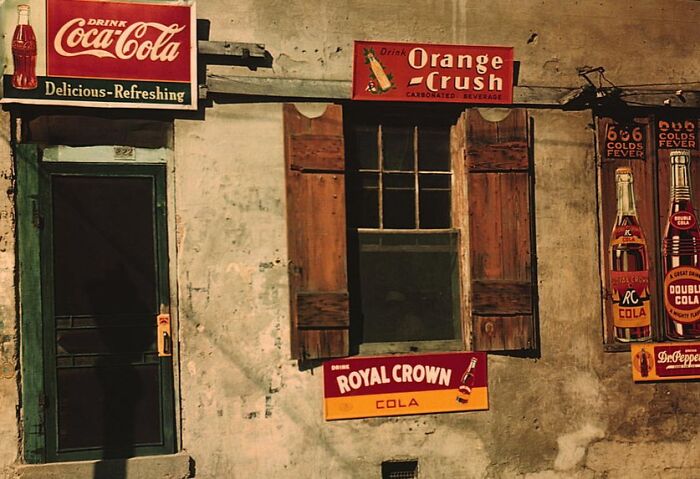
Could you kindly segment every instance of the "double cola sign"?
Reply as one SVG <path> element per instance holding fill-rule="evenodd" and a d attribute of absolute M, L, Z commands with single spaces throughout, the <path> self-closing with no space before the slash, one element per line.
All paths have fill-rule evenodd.
<path fill-rule="evenodd" d="M 139 3 L 86 0 L 45 0 L 45 2 L 27 2 L 31 12 L 29 19 L 19 17 L 17 28 L 36 35 L 36 53 L 14 47 L 9 71 L 14 77 L 11 82 L 5 79 L 5 101 L 32 103 L 57 103 L 94 106 L 98 104 L 123 107 L 196 108 L 196 48 L 194 3 Z M 30 60 L 35 62 L 36 81 L 26 80 L 27 76 L 20 68 L 31 70 Z M 16 80 L 18 75 L 25 81 Z M 44 11 L 46 20 L 43 25 Z"/>

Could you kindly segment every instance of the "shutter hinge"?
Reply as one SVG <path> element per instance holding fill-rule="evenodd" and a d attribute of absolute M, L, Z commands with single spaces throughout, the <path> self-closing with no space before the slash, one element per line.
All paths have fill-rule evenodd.
<path fill-rule="evenodd" d="M 34 227 L 38 229 L 42 229 L 43 227 L 43 218 L 40 213 L 38 205 L 36 200 L 32 200 L 32 223 Z"/>
<path fill-rule="evenodd" d="M 288 264 L 288 270 L 290 274 L 297 275 L 301 275 L 302 273 L 302 267 L 298 265 L 297 265 L 292 261 L 290 260 Z"/>

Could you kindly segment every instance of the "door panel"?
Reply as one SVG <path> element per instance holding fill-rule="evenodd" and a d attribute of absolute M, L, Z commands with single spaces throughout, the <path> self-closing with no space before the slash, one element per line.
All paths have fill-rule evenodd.
<path fill-rule="evenodd" d="M 47 408 L 47 455 L 49 460 L 129 457 L 138 455 L 174 452 L 172 358 L 158 356 L 156 342 L 156 316 L 168 305 L 167 244 L 165 237 L 165 172 L 162 166 L 121 166 L 46 164 L 42 166 L 42 212 L 45 218 L 42 233 L 42 278 Z"/>

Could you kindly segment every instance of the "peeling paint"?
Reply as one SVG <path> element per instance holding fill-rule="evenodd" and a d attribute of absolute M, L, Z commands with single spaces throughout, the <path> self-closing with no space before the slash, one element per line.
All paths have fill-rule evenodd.
<path fill-rule="evenodd" d="M 556 458 L 554 462 L 554 468 L 560 471 L 564 471 L 573 469 L 584 462 L 587 450 L 592 442 L 605 437 L 605 432 L 600 428 L 590 424 L 587 424 L 580 429 L 574 432 L 560 436 L 557 440 L 559 450 Z"/>

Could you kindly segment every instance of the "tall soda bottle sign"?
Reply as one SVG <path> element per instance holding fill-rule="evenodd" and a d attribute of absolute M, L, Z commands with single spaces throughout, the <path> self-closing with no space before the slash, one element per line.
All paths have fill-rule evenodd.
<path fill-rule="evenodd" d="M 11 48 L 13 57 L 14 71 L 11 82 L 11 85 L 15 88 L 24 90 L 35 89 L 37 85 L 36 68 L 37 46 L 35 34 L 29 22 L 29 14 L 30 10 L 28 5 L 18 5 L 18 22 L 13 35 Z"/>
<path fill-rule="evenodd" d="M 700 338 L 700 230 L 693 205 L 690 175 L 690 150 L 674 150 L 670 152 L 671 174 L 670 207 L 662 245 L 664 276 L 664 297 L 666 336 L 672 340 L 691 340 Z"/>
<path fill-rule="evenodd" d="M 457 402 L 462 403 L 468 403 L 470 398 L 473 386 L 475 382 L 475 370 L 477 363 L 477 357 L 472 357 L 460 380 L 458 388 L 458 394 L 456 398 Z"/>
<path fill-rule="evenodd" d="M 615 338 L 620 342 L 645 341 L 651 339 L 651 319 L 649 273 L 647 249 L 645 238 L 637 217 L 633 188 L 633 177 L 630 167 L 620 167 L 615 171 L 617 199 L 617 214 L 610 241 L 610 284 L 612 295 L 612 312 Z"/>

